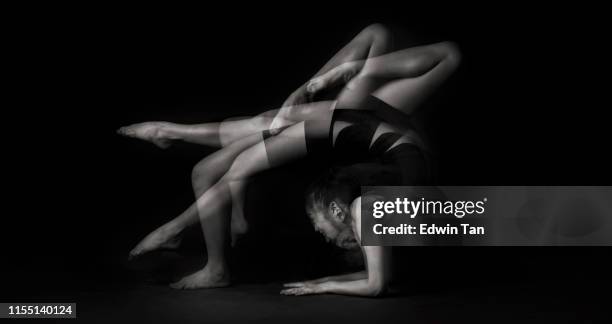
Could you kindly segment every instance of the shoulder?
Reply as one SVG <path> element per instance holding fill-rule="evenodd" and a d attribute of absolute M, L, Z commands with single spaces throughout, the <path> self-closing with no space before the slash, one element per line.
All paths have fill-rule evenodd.
<path fill-rule="evenodd" d="M 356 198 L 355 198 L 350 205 L 350 209 L 351 215 L 354 221 L 360 221 L 361 215 L 361 201 L 362 197 L 360 196 Z"/>

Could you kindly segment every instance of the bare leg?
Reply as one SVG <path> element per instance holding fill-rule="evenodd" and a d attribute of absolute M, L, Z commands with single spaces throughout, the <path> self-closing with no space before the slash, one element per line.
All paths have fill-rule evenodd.
<path fill-rule="evenodd" d="M 337 78 L 342 78 L 337 72 L 337 67 L 346 63 L 363 60 L 370 58 L 379 56 L 392 51 L 393 45 L 391 34 L 387 28 L 380 24 L 372 24 L 364 29 L 338 52 L 307 82 L 294 91 L 286 100 L 272 124 L 273 128 L 278 127 L 278 119 L 282 120 L 287 109 L 284 107 L 290 107 L 310 101 L 313 94 L 323 88 L 334 85 L 338 82 L 329 81 L 329 75 L 337 75 Z M 318 78 L 324 74 L 328 74 L 328 78 L 324 79 Z"/>
<path fill-rule="evenodd" d="M 231 230 L 231 245 L 234 246 L 237 242 L 239 236 L 245 234 L 248 230 L 248 224 L 245 218 L 244 213 L 244 205 L 247 180 L 243 180 L 239 181 L 230 182 L 229 184 L 232 197 L 231 218 L 230 226 Z"/>
<path fill-rule="evenodd" d="M 204 234 L 208 258 L 206 266 L 201 270 L 182 279 L 171 286 L 175 288 L 188 289 L 216 287 L 227 284 L 229 276 L 224 252 L 226 247 L 227 237 L 227 215 L 218 212 L 231 200 L 230 186 L 237 181 L 243 181 L 254 174 L 272 167 L 286 163 L 302 157 L 306 155 L 306 146 L 304 122 L 300 122 L 286 129 L 279 134 L 256 144 L 247 149 L 238 155 L 225 175 L 213 186 L 206 191 L 196 202 L 201 224 Z M 313 136 L 326 137 L 329 133 L 331 114 L 328 114 L 327 119 L 313 121 Z M 270 162 L 269 154 L 275 158 Z"/>
<path fill-rule="evenodd" d="M 223 176 L 237 156 L 246 149 L 263 140 L 261 132 L 257 132 L 248 136 L 235 140 L 230 144 L 200 161 L 194 168 L 192 174 L 192 181 L 196 198 L 200 196 Z M 145 237 L 130 253 L 130 259 L 159 248 L 176 248 L 180 243 L 181 234 L 189 227 L 198 223 L 198 211 L 195 203 L 176 218 L 163 225 Z M 238 236 L 245 233 L 248 229 L 248 225 L 244 217 L 243 209 L 244 203 L 244 191 L 246 187 L 246 180 L 242 181 L 233 181 L 229 189 L 232 196 L 232 208 L 231 227 L 232 243 L 235 243 Z M 310 119 L 316 116 L 329 115 L 332 102 L 327 100 L 320 102 L 293 107 L 290 111 L 291 122 Z"/>
<path fill-rule="evenodd" d="M 384 25 L 378 24 L 372 24 L 365 28 L 328 61 L 315 75 L 313 79 L 328 72 L 334 68 L 344 63 L 362 60 L 379 56 L 393 51 L 393 41 L 390 33 Z"/>
<path fill-rule="evenodd" d="M 253 117 L 247 117 L 233 118 L 220 122 L 185 125 L 159 121 L 138 123 L 120 128 L 117 132 L 122 135 L 148 141 L 162 148 L 168 148 L 173 141 L 180 140 L 191 143 L 216 147 L 224 147 L 244 137 L 269 129 L 273 119 L 278 113 L 278 109 L 268 111 Z M 287 107 L 282 118 L 276 127 L 284 127 L 304 120 L 316 118 L 321 114 L 326 113 L 329 108 L 329 102 L 321 101 L 291 107 Z"/>
<path fill-rule="evenodd" d="M 307 110 L 313 111 L 305 118 L 301 105 L 307 102 L 297 98 L 317 91 L 335 82 L 329 80 L 332 74 L 336 78 L 349 78 L 343 69 L 336 69 L 324 79 L 317 78 L 344 64 L 376 57 L 389 53 L 392 49 L 393 43 L 391 34 L 382 24 L 374 24 L 365 28 L 329 60 L 315 75 L 311 80 L 297 90 L 286 100 L 281 109 L 270 110 L 254 117 L 247 117 L 239 119 L 231 119 L 218 123 L 208 123 L 189 125 L 183 125 L 165 122 L 148 122 L 122 127 L 117 131 L 122 135 L 139 138 L 153 143 L 162 148 L 168 148 L 174 140 L 181 140 L 192 143 L 216 147 L 224 146 L 243 137 L 266 129 L 283 127 L 304 120 L 316 118 L 319 114 L 315 106 L 309 106 Z M 306 89 L 308 83 L 314 86 L 309 93 Z M 297 110 L 299 116 L 294 116 Z"/>
<path fill-rule="evenodd" d="M 455 44 L 448 42 L 443 42 L 429 45 L 414 47 L 368 59 L 357 77 L 351 80 L 347 86 L 348 91 L 356 91 L 360 93 L 370 93 L 408 115 L 412 114 L 424 100 L 436 89 L 453 73 L 460 63 L 460 53 Z M 380 81 L 385 81 L 381 86 Z"/>
<path fill-rule="evenodd" d="M 193 187 L 196 198 L 200 196 L 224 175 L 237 155 L 249 147 L 262 140 L 261 134 L 254 134 L 238 141 L 210 155 L 198 163 L 194 168 L 192 174 L 192 179 Z M 198 213 L 197 206 L 195 203 L 177 217 L 157 229 L 145 237 L 130 253 L 130 258 L 136 257 L 148 252 L 161 248 L 174 248 L 178 246 L 183 232 L 189 227 L 198 223 Z M 232 229 L 233 236 L 245 232 L 247 225 L 240 222 L 246 222 L 242 216 L 235 212 L 240 218 L 231 222 L 238 227 Z M 244 190 L 244 184 L 235 184 L 236 189 Z M 237 193 L 238 197 L 243 194 Z M 241 204 L 241 201 L 236 202 Z"/>

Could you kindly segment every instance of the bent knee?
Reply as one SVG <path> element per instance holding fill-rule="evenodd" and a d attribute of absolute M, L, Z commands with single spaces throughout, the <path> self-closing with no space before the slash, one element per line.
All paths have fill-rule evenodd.
<path fill-rule="evenodd" d="M 231 164 L 222 179 L 228 181 L 233 181 L 245 179 L 257 173 L 270 167 L 265 142 L 263 141 L 245 150 L 236 157 Z"/>
<path fill-rule="evenodd" d="M 208 159 L 204 159 L 196 164 L 192 169 L 191 173 L 191 177 L 192 183 L 194 187 L 204 187 L 210 185 L 211 181 L 209 180 L 212 166 L 212 161 Z"/>
<path fill-rule="evenodd" d="M 462 57 L 461 52 L 457 43 L 450 41 L 445 41 L 438 44 L 437 45 L 444 54 L 444 60 L 448 62 L 448 64 L 455 68 L 460 64 Z"/>
<path fill-rule="evenodd" d="M 244 179 L 250 175 L 250 167 L 252 163 L 250 155 L 247 150 L 236 157 L 232 163 L 228 170 L 223 177 L 223 180 L 228 181 L 235 181 L 239 180 Z"/>
<path fill-rule="evenodd" d="M 198 181 L 203 175 L 204 171 L 204 167 L 199 163 L 192 168 L 191 175 L 192 182 Z"/>
<path fill-rule="evenodd" d="M 366 34 L 378 40 L 388 41 L 391 37 L 391 33 L 388 27 L 381 23 L 373 23 L 365 28 L 364 31 Z"/>

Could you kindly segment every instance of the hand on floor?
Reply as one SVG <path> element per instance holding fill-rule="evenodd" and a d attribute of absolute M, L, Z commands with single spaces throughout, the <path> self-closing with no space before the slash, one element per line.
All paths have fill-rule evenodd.
<path fill-rule="evenodd" d="M 286 289 L 281 290 L 280 294 L 285 295 L 299 296 L 304 295 L 321 294 L 325 293 L 323 286 L 320 284 L 308 282 L 297 282 L 293 283 L 289 283 L 283 285 Z"/>

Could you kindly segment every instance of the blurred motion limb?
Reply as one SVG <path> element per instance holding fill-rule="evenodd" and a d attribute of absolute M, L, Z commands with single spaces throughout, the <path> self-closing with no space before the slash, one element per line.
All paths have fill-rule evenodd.
<path fill-rule="evenodd" d="M 279 109 L 270 110 L 255 116 L 236 117 L 217 122 L 194 124 L 178 124 L 169 122 L 155 121 L 139 123 L 119 128 L 117 132 L 121 135 L 151 142 L 162 148 L 167 148 L 175 141 L 182 141 L 190 143 L 215 147 L 225 147 L 241 139 L 266 130 L 273 130 L 291 125 L 301 121 L 319 118 L 329 113 L 334 101 L 319 101 L 289 107 L 285 107 L 282 118 L 277 118 L 277 123 L 272 126 L 272 121 L 278 113 Z"/>
<path fill-rule="evenodd" d="M 278 120 L 282 120 L 285 111 L 285 107 L 291 107 L 297 105 L 303 104 L 312 100 L 312 92 L 309 92 L 307 88 L 311 80 L 316 79 L 337 67 L 345 63 L 362 61 L 370 57 L 375 57 L 392 51 L 392 39 L 391 34 L 387 28 L 381 24 L 372 24 L 365 28 L 355 37 L 332 57 L 316 74 L 305 83 L 296 89 L 285 101 L 277 116 Z M 276 118 L 272 124 L 274 127 L 279 123 Z"/>

